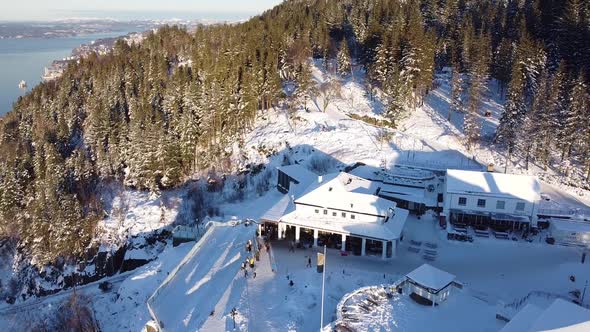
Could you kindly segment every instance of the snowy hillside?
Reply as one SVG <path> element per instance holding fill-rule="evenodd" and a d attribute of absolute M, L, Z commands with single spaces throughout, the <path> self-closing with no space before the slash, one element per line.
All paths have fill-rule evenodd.
<path fill-rule="evenodd" d="M 408 116 L 399 125 L 397 130 L 371 124 L 373 120 L 383 120 L 381 104 L 378 97 L 371 100 L 365 86 L 363 71 L 357 70 L 354 76 L 343 80 L 339 93 L 322 113 L 323 99 L 321 93 L 307 102 L 308 113 L 304 109 L 304 103 L 301 99 L 296 110 L 290 112 L 284 109 L 275 109 L 261 114 L 257 122 L 257 128 L 247 135 L 243 149 L 235 149 L 234 159 L 243 163 L 283 163 L 281 158 L 268 158 L 267 153 L 289 152 L 288 163 L 301 162 L 310 154 L 319 153 L 330 156 L 334 166 L 339 163 L 348 164 L 359 162 L 380 167 L 391 167 L 396 164 L 404 164 L 435 168 L 484 169 L 490 164 L 494 165 L 496 171 L 520 174 L 536 175 L 548 182 L 590 200 L 590 192 L 577 186 L 582 183 L 581 170 L 572 173 L 567 177 L 561 173 L 558 165 L 546 171 L 532 163 L 527 171 L 522 160 L 515 158 L 506 166 L 506 151 L 491 143 L 503 109 L 503 99 L 494 80 L 490 82 L 485 92 L 481 114 L 489 113 L 490 117 L 480 116 L 482 123 L 482 141 L 470 152 L 465 147 L 465 137 L 463 133 L 463 113 L 452 112 L 449 122 L 450 97 L 449 76 L 445 73 L 438 74 L 435 87 L 425 99 L 424 104 L 410 111 Z M 313 75 L 317 85 L 337 78 L 314 65 Z M 295 156 L 288 148 L 295 148 Z M 365 121 L 356 119 L 364 117 Z"/>
<path fill-rule="evenodd" d="M 338 94 L 322 113 L 323 98 L 319 95 L 307 101 L 307 112 L 301 99 L 295 110 L 277 108 L 260 113 L 255 127 L 234 150 L 232 158 L 242 169 L 250 169 L 245 175 L 228 175 L 221 190 L 204 190 L 203 182 L 191 183 L 180 189 L 156 195 L 123 189 L 106 191 L 107 217 L 99 223 L 97 242 L 101 252 L 113 254 L 125 245 L 124 260 L 148 263 L 117 281 L 112 292 L 103 294 L 96 291 L 96 285 L 88 289 L 99 325 L 106 331 L 124 330 L 139 331 L 150 318 L 145 301 L 189 251 L 191 243 L 173 249 L 168 233 L 174 224 L 190 224 L 203 215 L 218 215 L 220 220 L 258 218 L 282 197 L 271 189 L 276 180 L 276 165 L 300 163 L 321 174 L 359 162 L 378 167 L 391 167 L 402 164 L 435 168 L 484 169 L 485 165 L 493 163 L 497 170 L 503 170 L 503 152 L 488 142 L 481 143 L 471 153 L 463 147 L 462 114 L 452 114 L 448 121 L 449 95 L 448 77 L 443 74 L 438 75 L 436 88 L 430 92 L 423 105 L 414 110 L 394 129 L 374 124 L 384 120 L 379 97 L 371 99 L 365 88 L 362 71 L 356 71 L 354 77 L 344 80 Z M 229 232 L 223 236 L 215 237 L 218 246 L 204 253 L 208 260 L 201 258 L 182 280 L 189 293 L 196 297 L 188 302 L 199 302 L 204 297 L 216 296 L 199 313 L 191 312 L 189 307 L 175 308 L 172 303 L 183 294 L 171 294 L 172 298 L 158 305 L 185 326 L 230 330 L 229 313 L 235 306 L 238 310 L 237 323 L 241 330 L 265 330 L 280 331 L 283 327 L 312 329 L 319 324 L 318 319 L 306 317 L 317 312 L 318 301 L 316 297 L 318 276 L 299 269 L 308 256 L 299 257 L 297 262 L 279 263 L 279 278 L 274 277 L 271 258 L 267 256 L 259 268 L 259 278 L 251 284 L 244 283 L 235 270 L 240 257 L 237 249 L 244 239 L 238 241 L 236 234 Z M 337 303 L 344 294 L 362 286 L 394 281 L 408 269 L 415 267 L 416 263 L 411 258 L 394 272 L 378 267 L 379 262 L 369 262 L 372 272 L 357 278 L 346 268 L 329 274 L 333 284 L 328 302 L 331 320 Z M 484 107 L 492 112 L 490 118 L 483 117 L 482 137 L 490 138 L 502 111 L 502 99 L 492 82 L 487 91 Z M 562 176 L 552 171 L 544 172 L 534 165 L 528 172 L 517 164 L 510 164 L 507 171 L 536 174 L 561 187 Z M 314 66 L 313 76 L 318 86 L 330 79 L 328 74 Z M 294 279 L 304 289 L 292 290 L 286 289 L 286 275 Z M 264 290 L 270 283 L 272 299 L 281 298 L 281 306 L 269 300 Z M 454 246 L 449 244 L 449 266 L 460 269 L 450 258 L 456 255 Z M 564 250 L 555 255 L 555 261 L 567 256 L 568 263 L 574 259 Z M 0 325 L 12 326 L 10 317 L 0 315 Z M 470 272 L 464 272 L 465 279 L 477 283 L 477 278 Z M 588 195 L 587 191 L 567 187 L 569 192 Z M 208 281 L 220 277 L 224 284 L 213 284 Z M 486 296 L 495 296 L 496 289 L 486 289 Z M 277 252 L 285 258 L 287 248 L 277 248 Z M 225 245 L 234 247 L 232 253 L 221 250 Z M 527 251 L 522 260 L 532 257 L 535 253 Z M 347 262 L 337 258 L 339 266 L 347 267 Z M 195 196 L 201 202 L 195 214 Z M 199 270 L 199 266 L 208 265 L 215 269 Z M 513 299 L 514 295 L 503 294 L 504 298 Z M 88 266 L 86 272 L 91 273 L 94 266 Z M 251 165 L 263 165 L 255 171 Z M 265 318 L 252 320 L 249 315 Z M 522 275 L 512 275 L 519 282 Z M 236 288 L 227 288 L 231 281 Z M 258 308 L 253 302 L 264 305 Z M 265 310 L 274 310 L 272 315 Z"/>

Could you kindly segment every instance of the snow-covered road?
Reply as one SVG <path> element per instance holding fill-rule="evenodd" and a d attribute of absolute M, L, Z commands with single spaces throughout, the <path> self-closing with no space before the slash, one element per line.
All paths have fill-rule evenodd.
<path fill-rule="evenodd" d="M 98 287 L 99 284 L 103 282 L 110 282 L 114 288 L 109 291 L 116 290 L 119 285 L 133 273 L 133 271 L 129 271 L 124 273 L 118 274 L 111 277 L 104 278 L 98 281 L 90 283 L 75 288 L 70 288 L 51 295 L 34 299 L 31 299 L 22 303 L 14 305 L 5 305 L 0 308 L 0 316 L 4 316 L 16 314 L 20 312 L 34 310 L 39 307 L 48 305 L 50 303 L 54 303 L 61 302 L 75 291 L 90 297 L 96 294 L 100 294 L 102 292 Z"/>

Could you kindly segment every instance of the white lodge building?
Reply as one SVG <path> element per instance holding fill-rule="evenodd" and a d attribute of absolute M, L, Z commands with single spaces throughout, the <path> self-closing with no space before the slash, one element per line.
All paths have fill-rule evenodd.
<path fill-rule="evenodd" d="M 308 172 L 297 169 L 303 167 L 297 166 L 279 169 L 279 180 L 278 187 L 284 192 L 289 182 L 288 196 L 289 204 L 285 204 L 284 212 L 280 218 L 272 218 L 270 213 L 261 219 L 265 222 L 272 222 L 278 224 L 278 238 L 286 237 L 315 246 L 324 244 L 359 255 L 374 254 L 386 258 L 395 257 L 397 249 L 409 211 L 397 208 L 396 203 L 377 196 L 378 183 L 343 172 L 318 176 L 301 191 L 302 182 L 295 179 Z M 297 181 L 295 189 L 292 185 Z"/>
<path fill-rule="evenodd" d="M 496 230 L 502 231 L 527 228 L 531 226 L 536 226 L 538 206 L 541 200 L 540 183 L 536 177 L 530 176 L 495 173 L 454 170 L 448 170 L 446 176 L 443 209 L 444 214 L 452 224 L 467 225 L 478 227 L 490 227 Z"/>

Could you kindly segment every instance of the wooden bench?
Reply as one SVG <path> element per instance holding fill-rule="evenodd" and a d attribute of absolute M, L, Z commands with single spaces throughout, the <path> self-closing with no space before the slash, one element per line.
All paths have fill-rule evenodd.
<path fill-rule="evenodd" d="M 411 246 L 409 248 L 408 246 L 408 251 L 415 253 L 419 253 L 421 249 L 420 248 L 416 248 Z"/>

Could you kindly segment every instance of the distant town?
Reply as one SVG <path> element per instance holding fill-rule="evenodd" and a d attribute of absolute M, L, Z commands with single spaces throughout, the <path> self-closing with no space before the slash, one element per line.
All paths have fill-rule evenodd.
<path fill-rule="evenodd" d="M 49 22 L 6 22 L 0 23 L 0 39 L 48 38 L 58 38 L 73 37 L 83 35 L 106 33 L 115 33 L 119 31 L 143 31 L 148 30 L 156 26 L 158 22 L 154 21 L 129 21 L 125 22 L 112 20 L 94 19 L 86 19 L 82 20 L 69 20 Z"/>
<path fill-rule="evenodd" d="M 58 60 L 54 60 L 49 66 L 45 67 L 42 77 L 43 81 L 47 82 L 59 78 L 67 67 L 68 63 L 72 61 L 76 61 L 81 58 L 85 57 L 92 53 L 96 53 L 100 55 L 103 55 L 109 52 L 112 48 L 117 40 L 122 39 L 126 41 L 129 44 L 139 43 L 144 39 L 146 32 L 140 33 L 130 33 L 124 36 L 109 38 L 99 39 L 88 44 L 84 44 L 74 49 L 69 57 Z"/>

